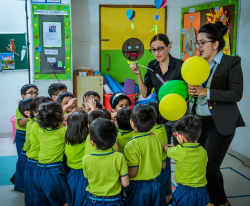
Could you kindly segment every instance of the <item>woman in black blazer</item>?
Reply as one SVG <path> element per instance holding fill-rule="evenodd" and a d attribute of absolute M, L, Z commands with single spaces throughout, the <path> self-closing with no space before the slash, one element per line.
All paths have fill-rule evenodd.
<path fill-rule="evenodd" d="M 207 82 L 206 82 L 200 86 L 192 85 L 189 86 L 189 92 L 200 97 L 196 98 L 192 108 L 192 113 L 201 116 L 202 124 L 202 133 L 200 138 L 198 141 L 206 150 L 208 155 L 207 174 L 206 176 L 208 181 L 207 188 L 211 201 L 215 205 L 231 205 L 228 201 L 224 190 L 223 177 L 220 168 L 221 164 L 234 137 L 236 128 L 245 125 L 239 110 L 237 104 L 241 99 L 243 94 L 243 76 L 241 66 L 241 59 L 237 56 L 234 57 L 223 54 L 221 50 L 224 48 L 225 44 L 223 37 L 227 31 L 227 27 L 220 22 L 204 25 L 199 29 L 196 46 L 199 52 L 199 56 L 207 60 L 210 66 L 210 76 Z"/>

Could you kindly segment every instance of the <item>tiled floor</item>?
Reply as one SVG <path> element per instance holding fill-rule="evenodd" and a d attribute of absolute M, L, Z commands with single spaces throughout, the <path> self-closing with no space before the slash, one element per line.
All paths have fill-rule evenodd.
<path fill-rule="evenodd" d="M 239 161 L 230 155 L 226 155 L 226 156 L 222 165 L 221 170 L 223 174 L 225 183 L 225 187 L 226 193 L 230 202 L 232 206 L 246 206 L 250 205 L 250 168 L 246 167 Z M 15 165 L 17 158 L 16 152 L 16 148 L 12 138 L 0 138 L 0 206 L 24 206 L 22 194 L 13 190 L 13 186 L 9 179 L 13 174 L 15 170 Z M 173 185 L 175 185 L 174 176 L 174 172 L 172 172 L 172 179 Z M 174 171 L 174 164 L 172 164 L 172 171 Z"/>

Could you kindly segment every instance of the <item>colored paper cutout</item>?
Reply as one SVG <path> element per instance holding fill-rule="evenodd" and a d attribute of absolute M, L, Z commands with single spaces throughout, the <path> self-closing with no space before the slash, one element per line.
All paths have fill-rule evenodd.
<path fill-rule="evenodd" d="M 2 70 L 7 69 L 15 69 L 14 54 L 12 53 L 1 53 L 0 56 L 1 68 Z"/>
<path fill-rule="evenodd" d="M 168 0 L 163 0 L 162 4 L 160 8 L 160 9 L 166 7 L 168 2 Z"/>
<path fill-rule="evenodd" d="M 133 11 L 130 9 L 129 8 L 126 12 L 126 15 L 129 20 L 131 20 L 131 19 L 133 15 Z"/>
<path fill-rule="evenodd" d="M 26 46 L 22 46 L 21 56 L 21 60 L 22 62 L 24 58 L 26 53 Z"/>
<path fill-rule="evenodd" d="M 134 28 L 134 25 L 132 21 L 131 23 L 131 30 L 135 29 Z"/>
<path fill-rule="evenodd" d="M 57 62 L 53 63 L 53 65 L 54 69 L 59 70 L 63 70 L 64 68 L 62 64 L 61 64 L 59 68 L 58 63 L 60 62 Z"/>
<path fill-rule="evenodd" d="M 42 47 L 40 46 L 36 46 L 35 52 L 36 51 L 37 52 L 41 52 L 42 51 Z"/>
<path fill-rule="evenodd" d="M 158 32 L 158 25 L 154 25 L 150 30 L 151 31 L 155 31 L 156 35 Z"/>
<path fill-rule="evenodd" d="M 10 39 L 10 42 L 8 46 L 10 47 L 6 47 L 7 50 L 14 53 L 14 54 L 18 56 L 20 55 L 16 53 L 15 50 L 16 48 L 14 44 L 15 39 Z"/>
<path fill-rule="evenodd" d="M 163 0 L 154 0 L 155 5 L 158 11 L 158 8 L 159 10 L 163 2 Z"/>
<path fill-rule="evenodd" d="M 160 16 L 161 15 L 154 15 L 154 18 L 157 22 L 159 20 Z"/>
<path fill-rule="evenodd" d="M 57 67 L 58 66 L 59 67 L 63 67 L 62 61 L 58 61 Z"/>

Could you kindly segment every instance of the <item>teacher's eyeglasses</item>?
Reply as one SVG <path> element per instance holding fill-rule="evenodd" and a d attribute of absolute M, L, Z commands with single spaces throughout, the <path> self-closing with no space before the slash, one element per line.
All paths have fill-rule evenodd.
<path fill-rule="evenodd" d="M 178 134 L 179 135 L 185 140 L 187 139 L 181 134 L 176 133 L 178 132 L 174 132 L 173 134 L 177 139 Z"/>
<path fill-rule="evenodd" d="M 193 44 L 197 47 L 199 46 L 201 49 L 203 47 L 205 43 L 210 42 L 216 42 L 214 41 L 205 41 L 201 42 L 197 41 L 197 42 Z"/>
<path fill-rule="evenodd" d="M 165 47 L 159 47 L 156 49 L 152 49 L 148 50 L 152 53 L 155 53 L 156 51 L 161 52 L 163 52 L 164 48 L 168 46 L 163 46 Z"/>

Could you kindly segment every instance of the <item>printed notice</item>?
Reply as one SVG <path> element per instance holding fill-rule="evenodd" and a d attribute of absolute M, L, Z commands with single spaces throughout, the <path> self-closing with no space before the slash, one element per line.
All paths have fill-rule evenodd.
<path fill-rule="evenodd" d="M 186 34 L 186 29 L 182 29 L 182 34 Z"/>
<path fill-rule="evenodd" d="M 215 12 L 218 11 L 219 13 L 219 7 L 215 7 Z"/>
<path fill-rule="evenodd" d="M 50 63 L 55 63 L 56 62 L 56 58 L 47 58 L 47 61 Z"/>
<path fill-rule="evenodd" d="M 45 54 L 48 55 L 58 55 L 58 50 L 44 49 Z"/>
<path fill-rule="evenodd" d="M 194 16 L 190 16 L 190 21 L 194 21 Z"/>
<path fill-rule="evenodd" d="M 43 22 L 43 43 L 45 48 L 48 47 L 62 47 L 62 39 L 61 26 L 61 22 Z"/>
<path fill-rule="evenodd" d="M 35 9 L 34 14 L 43 15 L 67 15 L 67 11 L 53 10 L 36 10 Z"/>
<path fill-rule="evenodd" d="M 195 8 L 189 8 L 189 13 L 194 13 L 195 12 Z"/>

